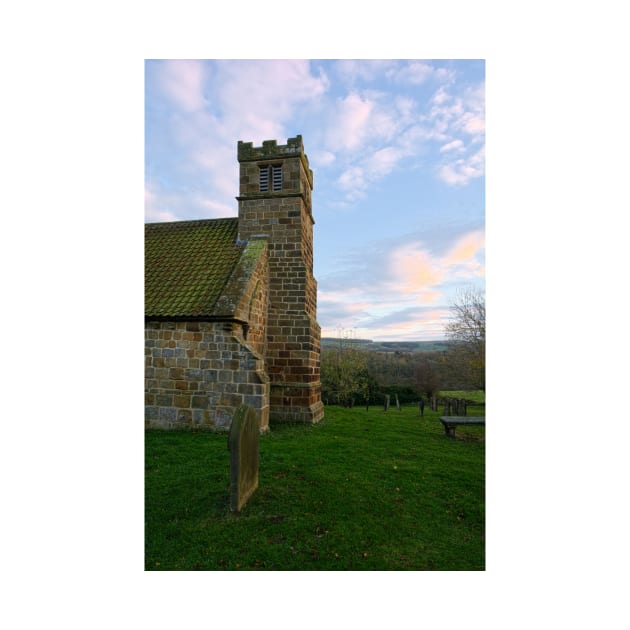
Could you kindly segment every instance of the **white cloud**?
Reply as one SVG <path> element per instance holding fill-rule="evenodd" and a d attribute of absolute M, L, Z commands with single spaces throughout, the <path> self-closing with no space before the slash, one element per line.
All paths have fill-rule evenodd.
<path fill-rule="evenodd" d="M 204 179 L 209 183 L 225 204 L 229 198 L 233 199 L 238 188 L 238 169 L 235 165 L 237 148 L 234 143 L 223 143 L 213 137 L 210 132 L 199 135 L 197 141 L 189 150 L 190 159 L 200 170 Z"/>
<path fill-rule="evenodd" d="M 236 201 L 224 203 L 213 195 L 209 195 L 204 187 L 189 186 L 181 187 L 176 190 L 172 190 L 162 186 L 159 182 L 148 179 L 145 184 L 145 219 L 150 222 L 157 222 L 204 218 L 215 218 L 236 216 L 237 212 Z"/>
<path fill-rule="evenodd" d="M 456 73 L 454 70 L 446 68 L 438 68 L 435 73 L 437 78 L 445 83 L 449 83 L 453 81 L 456 77 Z"/>
<path fill-rule="evenodd" d="M 162 194 L 156 193 L 153 186 L 150 182 L 146 182 L 144 195 L 145 203 L 145 218 L 147 222 L 164 222 L 177 220 L 177 216 L 169 207 L 168 197 Z"/>
<path fill-rule="evenodd" d="M 457 151 L 464 151 L 464 145 L 463 141 L 459 140 L 454 140 L 440 147 L 440 152 L 447 152 L 456 150 Z"/>
<path fill-rule="evenodd" d="M 483 176 L 485 172 L 485 151 L 483 147 L 478 151 L 467 157 L 459 159 L 441 166 L 438 170 L 438 177 L 447 184 L 452 185 L 465 185 L 469 184 L 471 180 Z"/>
<path fill-rule="evenodd" d="M 432 102 L 436 105 L 441 105 L 447 101 L 452 99 L 443 86 L 441 86 L 437 91 L 432 98 Z"/>
<path fill-rule="evenodd" d="M 206 210 L 209 218 L 220 218 L 233 216 L 237 216 L 237 209 L 236 205 L 229 205 L 215 200 L 214 199 L 201 196 L 197 201 L 198 205 Z"/>
<path fill-rule="evenodd" d="M 485 121 L 484 88 L 482 84 L 472 89 L 468 89 L 463 95 L 455 97 L 448 93 L 443 86 L 432 98 L 433 105 L 429 115 L 433 130 L 437 132 L 444 142 L 439 150 L 445 157 L 445 161 L 438 165 L 436 172 L 438 178 L 447 184 L 453 186 L 466 186 L 473 180 L 485 174 L 485 147 L 484 143 Z"/>
<path fill-rule="evenodd" d="M 414 85 L 418 85 L 425 82 L 434 75 L 435 69 L 431 64 L 424 61 L 412 61 L 405 62 L 402 66 L 388 72 L 388 76 L 397 82 L 406 83 Z"/>
<path fill-rule="evenodd" d="M 335 151 L 337 166 L 343 172 L 337 179 L 337 183 L 345 194 L 345 200 L 355 200 L 364 196 L 371 185 L 395 170 L 402 159 L 418 151 L 417 136 L 412 125 L 416 104 L 409 98 L 391 99 L 388 94 L 372 92 L 361 95 L 353 91 L 344 98 L 338 100 L 327 126 L 325 140 L 330 153 Z"/>
<path fill-rule="evenodd" d="M 413 120 L 414 102 L 408 98 L 394 98 L 388 93 L 369 91 L 362 93 L 352 91 L 344 97 L 338 97 L 330 107 L 325 126 L 324 140 L 327 150 L 337 153 L 345 152 L 348 158 L 360 156 L 363 151 L 384 142 L 388 142 L 407 125 Z"/>
<path fill-rule="evenodd" d="M 203 90 L 204 74 L 204 67 L 202 61 L 190 60 L 167 60 L 162 63 L 159 74 L 161 87 L 165 94 L 178 108 L 188 113 L 200 110 L 204 105 Z"/>
<path fill-rule="evenodd" d="M 412 117 L 414 108 L 417 106 L 414 100 L 408 97 L 398 96 L 395 100 L 395 104 L 399 115 L 405 123 L 410 121 Z"/>
<path fill-rule="evenodd" d="M 439 104 L 435 104 L 430 111 L 430 116 L 433 126 L 441 132 L 445 132 L 454 126 L 459 127 L 458 122 L 464 111 L 463 105 L 461 99 L 457 99 L 447 103 L 445 101 Z"/>
<path fill-rule="evenodd" d="M 328 88 L 328 81 L 325 75 L 315 76 L 311 75 L 309 62 L 304 60 L 265 60 L 243 61 L 219 61 L 216 66 L 215 101 L 214 105 L 220 112 L 221 123 L 226 126 L 231 138 L 235 137 L 258 144 L 264 140 L 281 138 L 285 133 L 284 124 L 297 106 L 317 99 L 323 95 Z"/>
<path fill-rule="evenodd" d="M 395 61 L 390 64 L 385 74 L 390 80 L 416 85 L 429 80 L 442 82 L 426 104 L 409 96 L 384 91 L 383 85 L 378 86 L 381 91 L 369 90 L 360 91 L 353 84 L 348 94 L 338 98 L 333 105 L 325 126 L 324 138 L 326 151 L 335 155 L 335 166 L 341 174 L 335 179 L 344 196 L 338 202 L 352 202 L 365 197 L 371 185 L 395 171 L 404 159 L 427 153 L 432 142 L 439 142 L 437 149 L 445 159 L 435 167 L 434 176 L 450 186 L 463 186 L 484 174 L 483 161 L 479 161 L 479 145 L 483 146 L 484 120 L 483 100 L 484 96 L 483 84 L 463 93 L 454 92 L 453 71 L 437 72 L 432 63 L 420 61 L 403 62 Z M 340 65 L 347 77 L 367 79 L 375 65 L 349 61 Z M 332 159 L 319 164 L 324 167 L 332 164 Z"/>
<path fill-rule="evenodd" d="M 371 176 L 376 178 L 380 178 L 388 174 L 392 171 L 403 156 L 403 154 L 399 149 L 389 146 L 378 150 L 371 155 L 366 161 L 368 170 Z"/>
<path fill-rule="evenodd" d="M 335 154 L 330 151 L 318 151 L 314 153 L 309 155 L 310 162 L 312 166 L 317 167 L 323 167 L 330 166 L 336 159 Z"/>
<path fill-rule="evenodd" d="M 363 168 L 359 166 L 352 166 L 343 172 L 337 181 L 338 186 L 344 191 L 346 200 L 353 200 L 359 198 L 364 195 L 367 184 Z"/>
<path fill-rule="evenodd" d="M 397 62 L 393 60 L 351 60 L 347 59 L 345 60 L 339 60 L 336 65 L 337 71 L 344 81 L 349 82 L 351 85 L 358 81 L 370 81 L 376 79 L 390 68 L 394 68 Z"/>
<path fill-rule="evenodd" d="M 484 133 L 485 129 L 485 121 L 482 116 L 467 112 L 462 118 L 461 122 L 463 130 L 472 135 L 478 135 Z"/>
<path fill-rule="evenodd" d="M 404 150 L 393 146 L 387 146 L 375 151 L 366 153 L 358 162 L 346 168 L 337 180 L 337 184 L 345 194 L 345 199 L 350 201 L 364 197 L 371 184 L 388 175 L 396 168 L 398 164 L 407 154 Z"/>
<path fill-rule="evenodd" d="M 367 124 L 374 106 L 373 102 L 360 96 L 356 93 L 351 93 L 346 97 L 337 101 L 335 111 L 329 126 L 326 139 L 328 146 L 335 147 L 346 150 L 356 150 L 362 143 L 366 134 Z"/>
<path fill-rule="evenodd" d="M 467 164 L 465 160 L 459 160 L 453 163 L 444 165 L 438 169 L 438 175 L 441 180 L 450 185 L 466 185 L 474 178 L 483 174 L 473 167 Z"/>

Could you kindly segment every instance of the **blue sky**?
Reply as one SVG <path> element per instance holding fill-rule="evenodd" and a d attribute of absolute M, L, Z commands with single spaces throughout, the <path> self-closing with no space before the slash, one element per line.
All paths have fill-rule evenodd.
<path fill-rule="evenodd" d="M 146 187 L 145 196 L 146 220 L 150 222 L 236 216 L 238 187 L 237 140 L 255 143 L 274 138 L 281 144 L 301 133 L 314 177 L 313 203 L 315 246 L 314 272 L 318 283 L 318 318 L 324 337 L 345 334 L 378 340 L 426 340 L 443 338 L 450 305 L 459 290 L 472 286 L 484 291 L 485 173 L 485 69 L 483 60 L 158 60 L 146 62 L 145 140 Z"/>

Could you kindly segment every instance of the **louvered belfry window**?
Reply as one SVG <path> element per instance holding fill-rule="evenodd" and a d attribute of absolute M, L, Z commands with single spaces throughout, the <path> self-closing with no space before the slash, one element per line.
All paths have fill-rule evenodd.
<path fill-rule="evenodd" d="M 259 188 L 261 192 L 267 192 L 271 189 L 273 191 L 282 191 L 282 165 L 265 165 L 259 167 Z"/>

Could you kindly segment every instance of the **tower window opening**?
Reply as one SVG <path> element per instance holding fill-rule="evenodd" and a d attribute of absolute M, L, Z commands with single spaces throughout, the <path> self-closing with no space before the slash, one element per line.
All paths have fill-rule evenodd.
<path fill-rule="evenodd" d="M 282 191 L 282 165 L 265 165 L 259 167 L 259 188 L 260 192 L 267 192 L 271 189 L 273 191 Z"/>

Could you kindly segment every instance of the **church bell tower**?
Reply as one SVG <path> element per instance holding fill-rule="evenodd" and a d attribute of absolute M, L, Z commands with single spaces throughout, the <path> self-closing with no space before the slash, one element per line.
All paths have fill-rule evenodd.
<path fill-rule="evenodd" d="M 313 175 L 302 142 L 302 136 L 287 139 L 287 145 L 278 145 L 275 140 L 264 141 L 261 147 L 254 147 L 252 143 L 238 142 L 238 159 L 240 166 L 240 183 L 238 201 L 240 239 L 247 240 L 254 237 L 267 239 L 269 254 L 269 306 L 267 321 L 266 354 L 266 368 L 271 380 L 270 403 L 270 420 L 294 422 L 317 422 L 323 417 L 324 409 L 321 399 L 320 366 L 321 333 L 316 317 L 317 284 L 313 274 L 313 220 L 311 202 Z"/>

